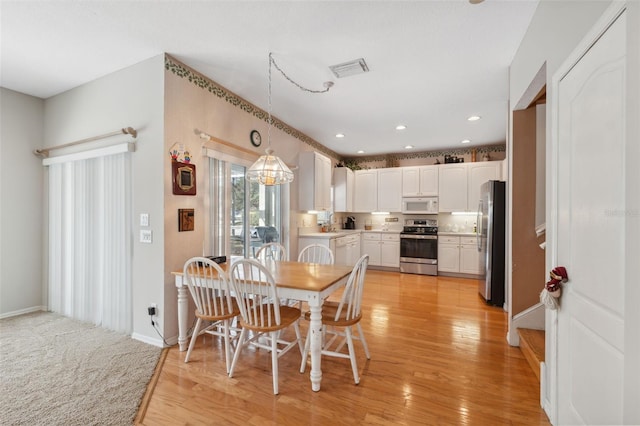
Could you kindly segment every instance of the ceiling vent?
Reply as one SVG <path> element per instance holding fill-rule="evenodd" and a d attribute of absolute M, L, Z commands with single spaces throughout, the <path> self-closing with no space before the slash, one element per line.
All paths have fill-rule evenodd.
<path fill-rule="evenodd" d="M 337 78 L 342 78 L 363 73 L 370 71 L 363 57 L 355 60 L 335 65 L 329 66 L 330 69 Z"/>

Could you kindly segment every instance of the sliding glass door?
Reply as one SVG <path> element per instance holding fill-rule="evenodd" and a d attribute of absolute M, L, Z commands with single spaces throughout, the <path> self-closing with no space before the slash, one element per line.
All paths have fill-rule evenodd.
<path fill-rule="evenodd" d="M 278 242 L 283 244 L 282 186 L 265 186 L 249 182 L 245 177 L 246 171 L 250 164 L 244 164 L 240 161 L 211 159 L 212 164 L 211 183 L 212 192 L 211 197 L 213 201 L 211 210 L 212 226 L 211 225 L 214 254 L 224 254 L 228 256 L 255 257 L 255 253 L 263 244 L 271 242 Z"/>

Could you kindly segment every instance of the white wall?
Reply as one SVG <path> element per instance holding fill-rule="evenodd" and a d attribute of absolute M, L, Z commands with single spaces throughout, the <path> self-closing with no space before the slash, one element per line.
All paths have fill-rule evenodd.
<path fill-rule="evenodd" d="M 40 159 L 33 154 L 33 150 L 43 146 L 43 124 L 44 104 L 43 100 L 6 89 L 0 87 L 0 317 L 9 316 L 43 309 L 46 305 L 46 299 L 43 292 L 42 272 L 43 220 L 43 167 Z"/>
<path fill-rule="evenodd" d="M 161 316 L 164 310 L 164 194 L 163 190 L 164 174 L 163 164 L 164 156 L 164 54 L 155 57 L 45 100 L 44 130 L 46 146 L 52 146 L 107 133 L 129 126 L 138 130 L 137 150 L 132 156 L 133 204 L 133 267 L 132 271 L 133 291 L 133 337 L 159 345 L 161 341 L 151 325 L 146 308 L 150 302 L 157 303 Z M 153 232 L 153 244 L 138 243 L 139 213 L 148 213 L 150 217 L 150 228 Z M 131 140 L 129 136 L 123 136 L 114 139 Z"/>

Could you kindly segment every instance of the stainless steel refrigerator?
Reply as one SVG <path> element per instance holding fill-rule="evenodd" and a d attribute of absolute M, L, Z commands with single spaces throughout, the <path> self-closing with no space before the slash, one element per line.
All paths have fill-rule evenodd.
<path fill-rule="evenodd" d="M 503 181 L 490 180 L 481 186 L 481 195 L 478 208 L 476 234 L 480 261 L 485 270 L 485 280 L 479 284 L 479 292 L 489 305 L 503 306 L 505 299 L 505 241 L 506 207 L 505 199 L 506 185 Z"/>

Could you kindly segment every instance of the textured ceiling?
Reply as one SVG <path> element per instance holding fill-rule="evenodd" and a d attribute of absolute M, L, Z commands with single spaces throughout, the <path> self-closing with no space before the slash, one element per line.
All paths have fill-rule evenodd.
<path fill-rule="evenodd" d="M 354 157 L 359 149 L 366 155 L 406 152 L 405 145 L 414 145 L 414 152 L 502 143 L 505 139 L 508 95 L 508 69 L 538 4 L 537 0 L 488 0 L 475 6 L 464 0 L 430 1 L 275 1 L 0 1 L 1 70 L 0 86 L 45 99 L 164 52 L 169 54 L 261 108 L 267 110 L 268 51 L 272 51 L 278 64 L 291 78 L 309 89 L 322 89 L 324 81 L 333 80 L 336 85 L 326 94 L 306 94 L 273 70 L 273 115 L 338 153 Z M 336 80 L 328 66 L 363 57 L 371 72 Z M 466 120 L 469 115 L 480 115 L 482 119 L 473 123 Z M 395 130 L 396 124 L 406 124 L 405 131 Z M 460 145 L 462 139 L 471 139 L 470 145 Z M 345 133 L 344 139 L 335 138 L 336 133 Z"/>

